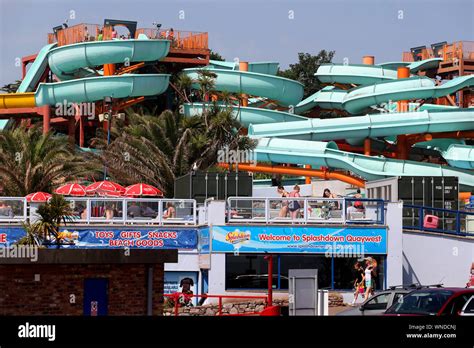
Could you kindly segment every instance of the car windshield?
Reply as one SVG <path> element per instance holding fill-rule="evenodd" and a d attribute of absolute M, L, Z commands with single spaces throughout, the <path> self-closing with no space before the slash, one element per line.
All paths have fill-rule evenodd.
<path fill-rule="evenodd" d="M 420 291 L 412 293 L 404 297 L 385 312 L 388 314 L 413 314 L 436 315 L 452 294 L 454 292 L 447 290 L 439 290 L 437 291 Z"/>

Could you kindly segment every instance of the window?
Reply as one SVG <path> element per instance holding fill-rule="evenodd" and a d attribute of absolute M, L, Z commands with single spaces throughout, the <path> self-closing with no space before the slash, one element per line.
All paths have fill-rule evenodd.
<path fill-rule="evenodd" d="M 397 303 L 401 303 L 403 301 L 403 297 L 407 294 L 405 293 L 395 293 L 394 295 L 393 304 Z"/>
<path fill-rule="evenodd" d="M 387 293 L 376 296 L 370 300 L 364 305 L 364 309 L 367 310 L 382 310 L 387 308 L 388 303 L 390 295 L 389 293 Z"/>
<path fill-rule="evenodd" d="M 469 294 L 465 294 L 457 297 L 452 300 L 451 301 L 446 307 L 443 312 L 442 315 L 459 315 L 462 309 L 466 303 L 470 296 Z"/>
<path fill-rule="evenodd" d="M 318 286 L 320 289 L 331 288 L 332 273 L 334 273 L 334 289 L 352 289 L 354 280 L 356 276 L 353 269 L 354 264 L 358 258 L 334 258 L 334 270 L 332 266 L 333 259 L 324 255 L 308 255 L 295 254 L 291 255 L 273 255 L 273 289 L 288 289 L 288 274 L 290 269 L 318 269 Z M 267 289 L 268 285 L 268 262 L 264 259 L 264 255 L 241 254 L 237 256 L 232 254 L 226 254 L 226 276 L 225 285 L 226 289 Z M 378 270 L 377 274 L 374 278 L 376 284 L 375 289 L 379 290 L 384 288 L 384 281 L 383 277 L 384 271 L 383 266 L 384 256 L 374 256 L 378 264 Z"/>
<path fill-rule="evenodd" d="M 263 255 L 241 255 L 237 256 L 229 254 L 226 255 L 226 288 L 231 289 L 267 289 L 268 283 L 268 262 L 265 260 Z M 278 270 L 277 265 L 278 257 L 274 255 L 273 262 L 273 268 L 274 272 L 273 277 L 273 288 L 277 288 L 278 284 Z"/>
<path fill-rule="evenodd" d="M 288 289 L 288 273 L 290 269 L 318 269 L 318 288 L 331 288 L 331 259 L 323 255 L 282 255 L 280 258 L 280 289 Z"/>
<path fill-rule="evenodd" d="M 472 296 L 464 309 L 464 314 L 474 315 L 474 296 Z"/>

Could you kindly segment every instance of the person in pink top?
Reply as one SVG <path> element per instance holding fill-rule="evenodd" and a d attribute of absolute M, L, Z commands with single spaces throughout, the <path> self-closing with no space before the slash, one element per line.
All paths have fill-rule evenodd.
<path fill-rule="evenodd" d="M 112 27 L 112 31 L 111 35 L 112 39 L 116 39 L 118 34 L 117 33 L 116 29 L 114 28 L 116 27 Z"/>
<path fill-rule="evenodd" d="M 300 202 L 296 200 L 293 200 L 289 202 L 289 208 L 291 219 L 293 220 L 298 218 L 300 213 L 301 206 Z M 301 197 L 300 193 L 300 187 L 297 185 L 295 185 L 292 192 L 290 192 L 289 197 Z"/>

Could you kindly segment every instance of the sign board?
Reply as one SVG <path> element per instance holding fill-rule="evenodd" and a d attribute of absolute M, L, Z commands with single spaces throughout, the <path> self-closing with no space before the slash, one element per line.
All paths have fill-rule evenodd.
<path fill-rule="evenodd" d="M 261 253 L 265 252 L 278 253 L 300 253 L 331 254 L 335 256 L 342 253 L 346 256 L 351 254 L 355 257 L 365 254 L 387 254 L 387 227 L 379 226 L 363 227 L 357 226 L 329 227 L 313 226 L 268 226 L 226 225 L 226 226 L 212 226 L 212 252 L 245 253 Z"/>

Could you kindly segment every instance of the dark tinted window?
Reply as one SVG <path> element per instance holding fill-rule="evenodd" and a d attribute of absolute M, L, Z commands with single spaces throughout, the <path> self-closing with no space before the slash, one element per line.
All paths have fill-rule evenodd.
<path fill-rule="evenodd" d="M 386 293 L 374 297 L 367 302 L 364 306 L 365 310 L 377 310 L 386 309 L 387 307 L 390 296 L 390 293 Z"/>
<path fill-rule="evenodd" d="M 281 281 L 280 285 L 281 289 L 288 289 L 288 271 L 291 269 L 318 269 L 318 288 L 331 288 L 331 258 L 329 258 L 324 255 L 282 255 L 280 258 L 280 267 Z"/>
<path fill-rule="evenodd" d="M 437 314 L 442 307 L 453 294 L 453 292 L 448 290 L 431 291 L 427 290 L 419 290 L 421 291 L 416 291 L 404 297 L 402 302 L 395 303 L 392 307 L 387 310 L 387 313 L 398 314 L 418 314 L 433 315 Z"/>

